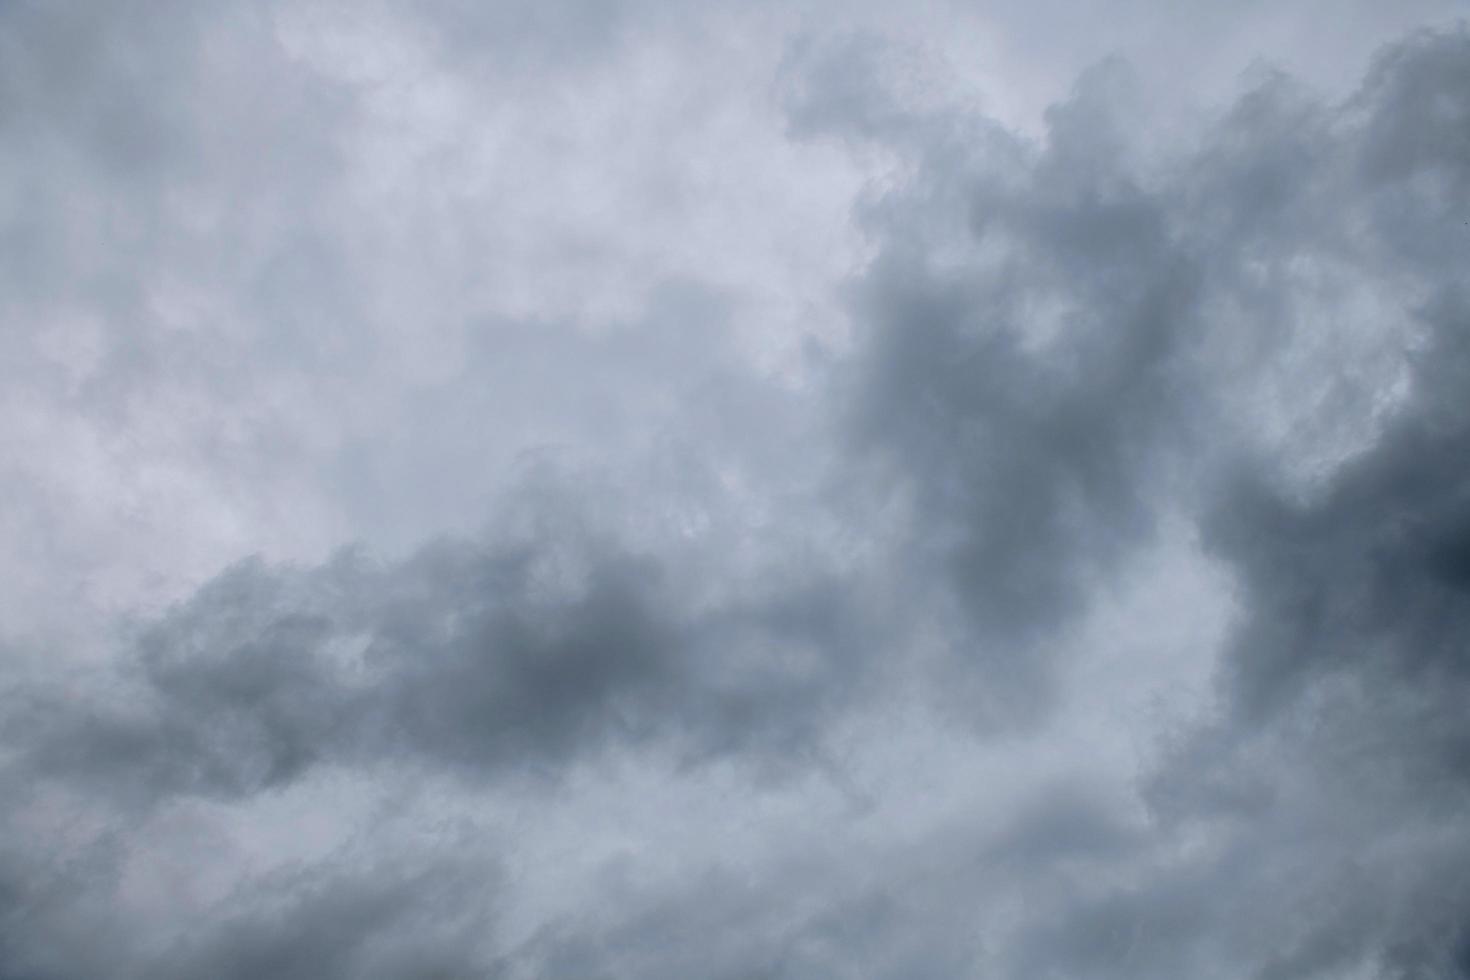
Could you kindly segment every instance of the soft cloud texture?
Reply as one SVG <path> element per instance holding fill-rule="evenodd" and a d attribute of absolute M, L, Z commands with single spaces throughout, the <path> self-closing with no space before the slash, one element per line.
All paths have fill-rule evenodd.
<path fill-rule="evenodd" d="M 1470 34 L 1453 3 L 1334 7 L 1341 36 L 1321 36 L 1325 4 L 1127 6 L 1106 20 L 1053 3 L 923 6 L 903 19 L 877 5 L 405 4 L 0 5 L 0 204 L 5 612 L 0 681 L 0 977 L 1151 977 L 1439 980 L 1469 976 L 1470 610 Z"/>

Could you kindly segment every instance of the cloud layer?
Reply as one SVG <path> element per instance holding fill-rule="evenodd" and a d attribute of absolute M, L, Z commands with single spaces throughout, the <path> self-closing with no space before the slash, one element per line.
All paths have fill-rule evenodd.
<path fill-rule="evenodd" d="M 0 6 L 0 272 L 4 277 L 5 613 L 0 680 L 0 977 L 1153 977 L 1438 980 L 1470 976 L 1470 410 L 1470 30 L 1428 2 L 1392 16 L 1357 10 L 1342 41 L 1290 40 L 1311 3 L 1194 25 L 1140 3 L 1129 32 L 1039 40 L 1031 11 L 930 5 L 904 24 L 876 5 L 655 9 L 642 4 L 221 4 L 96 10 L 40 2 Z M 1142 55 L 1149 36 L 1198 52 L 1198 72 L 1161 92 L 1178 58 Z M 1366 57 L 1355 81 L 1323 65 Z"/>

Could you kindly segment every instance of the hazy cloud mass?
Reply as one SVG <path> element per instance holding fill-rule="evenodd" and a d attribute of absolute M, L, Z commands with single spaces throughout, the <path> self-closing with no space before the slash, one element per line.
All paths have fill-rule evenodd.
<path fill-rule="evenodd" d="M 1011 980 L 1470 980 L 1470 7 L 1462 0 L 1082 4 L 1079 0 L 649 4 L 646 0 L 0 2 L 0 980 L 256 978 L 991 978 Z"/>

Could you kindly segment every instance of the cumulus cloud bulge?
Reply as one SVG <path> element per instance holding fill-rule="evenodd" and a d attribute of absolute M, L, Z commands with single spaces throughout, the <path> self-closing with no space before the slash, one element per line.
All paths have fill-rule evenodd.
<path fill-rule="evenodd" d="M 998 980 L 1465 980 L 1470 977 L 1470 1 L 1452 0 L 744 2 L 617 0 L 0 0 L 0 980 L 333 978 L 994 978 Z"/>

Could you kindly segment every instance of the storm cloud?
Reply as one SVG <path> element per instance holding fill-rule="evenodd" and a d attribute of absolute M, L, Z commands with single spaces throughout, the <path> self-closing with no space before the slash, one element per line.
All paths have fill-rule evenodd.
<path fill-rule="evenodd" d="M 1342 4 L 1336 37 L 1318 31 L 1326 5 L 1128 5 L 1107 25 L 1061 1 L 1041 4 L 797 5 L 203 3 L 0 5 L 0 382 L 0 572 L 0 977 L 1071 977 L 1444 980 L 1470 976 L 1470 85 L 1470 32 L 1456 3 Z"/>

